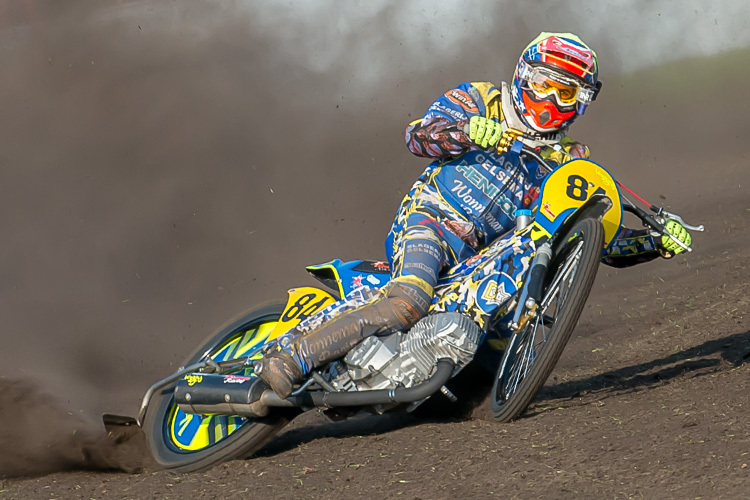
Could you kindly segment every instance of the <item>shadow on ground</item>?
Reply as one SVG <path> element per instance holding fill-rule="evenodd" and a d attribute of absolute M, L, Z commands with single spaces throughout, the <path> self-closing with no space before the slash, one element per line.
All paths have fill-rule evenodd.
<path fill-rule="evenodd" d="M 750 330 L 717 339 L 707 341 L 701 344 L 658 359 L 610 371 L 586 378 L 547 386 L 542 390 L 536 400 L 538 404 L 546 401 L 562 399 L 577 399 L 588 394 L 596 393 L 599 400 L 614 396 L 637 391 L 666 383 L 676 378 L 705 376 L 724 370 L 732 369 L 745 363 L 750 359 Z M 545 410 L 529 411 L 526 416 L 538 415 Z M 559 404 L 560 407 L 569 407 L 577 404 Z"/>

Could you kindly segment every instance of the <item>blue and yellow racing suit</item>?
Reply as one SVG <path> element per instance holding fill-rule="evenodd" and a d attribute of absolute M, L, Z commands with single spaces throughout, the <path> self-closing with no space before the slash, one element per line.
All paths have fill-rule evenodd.
<path fill-rule="evenodd" d="M 435 159 L 420 176 L 402 202 L 386 242 L 386 250 L 391 266 L 392 280 L 375 295 L 362 300 L 351 299 L 327 308 L 281 336 L 266 354 L 266 358 L 278 357 L 289 372 L 280 378 L 297 380 L 313 368 L 344 355 L 365 337 L 393 331 L 405 331 L 426 314 L 435 298 L 435 287 L 442 273 L 457 265 L 495 257 L 489 266 L 472 269 L 469 275 L 441 288 L 433 306 L 435 311 L 459 311 L 469 316 L 486 331 L 488 318 L 498 317 L 491 312 L 507 306 L 507 298 L 516 291 L 516 285 L 527 264 L 523 252 L 516 252 L 516 238 L 497 239 L 515 227 L 516 211 L 521 207 L 529 207 L 536 199 L 545 174 L 535 162 L 526 161 L 514 152 L 501 153 L 479 149 L 463 131 L 471 116 L 484 116 L 503 122 L 503 109 L 512 114 L 505 84 L 501 91 L 489 82 L 463 83 L 446 93 L 433 103 L 422 118 L 411 123 L 406 130 L 407 147 L 416 155 Z M 650 235 L 644 231 L 623 230 L 603 260 L 610 265 L 624 266 L 652 259 L 659 255 Z M 554 138 L 569 155 L 588 156 L 588 149 L 562 133 Z M 560 163 L 565 159 L 562 152 L 546 148 L 539 153 L 551 162 Z M 273 387 L 274 368 L 258 371 Z"/>
<path fill-rule="evenodd" d="M 393 277 L 414 275 L 434 286 L 441 271 L 471 257 L 499 236 L 514 228 L 516 209 L 530 207 L 538 195 L 545 173 L 536 162 L 526 161 L 514 152 L 501 152 L 479 149 L 463 131 L 471 116 L 482 116 L 503 122 L 502 91 L 489 82 L 462 83 L 444 94 L 432 104 L 422 118 L 411 122 L 406 130 L 406 145 L 413 154 L 435 159 L 417 180 L 401 204 L 387 240 L 386 249 L 392 268 Z M 660 255 L 649 232 L 623 229 L 602 261 L 610 265 L 623 267 L 650 260 Z M 588 150 L 562 132 L 557 139 L 565 151 L 573 155 L 577 151 L 588 157 Z M 561 164 L 564 153 L 546 147 L 541 152 L 543 158 Z"/>

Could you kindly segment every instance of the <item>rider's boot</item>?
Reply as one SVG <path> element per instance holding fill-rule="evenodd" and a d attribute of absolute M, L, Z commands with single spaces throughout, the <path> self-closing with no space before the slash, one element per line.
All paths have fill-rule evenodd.
<path fill-rule="evenodd" d="M 267 354 L 255 364 L 254 371 L 262 380 L 268 384 L 273 391 L 283 399 L 286 399 L 291 394 L 293 385 L 304 377 L 304 373 L 299 363 L 292 354 L 284 351 L 275 351 Z"/>
<path fill-rule="evenodd" d="M 255 373 L 272 388 L 280 398 L 285 399 L 291 394 L 293 386 L 313 369 L 344 355 L 365 337 L 391 330 L 403 330 L 412 326 L 427 313 L 433 294 L 433 288 L 429 283 L 415 276 L 400 276 L 391 281 L 380 293 L 369 302 L 359 307 L 347 310 L 326 322 L 309 330 L 301 331 L 296 328 L 279 338 L 272 350 L 255 364 Z"/>

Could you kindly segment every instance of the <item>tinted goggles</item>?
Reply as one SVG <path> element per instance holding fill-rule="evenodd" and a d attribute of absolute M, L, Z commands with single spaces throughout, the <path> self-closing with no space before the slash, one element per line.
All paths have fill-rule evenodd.
<path fill-rule="evenodd" d="M 567 107 L 579 103 L 585 106 L 594 100 L 596 96 L 596 89 L 582 86 L 580 82 L 572 78 L 567 77 L 541 66 L 535 67 L 528 65 L 524 65 L 519 76 L 521 80 L 525 80 L 528 89 L 534 92 L 535 95 L 541 99 L 553 95 L 559 106 Z"/>

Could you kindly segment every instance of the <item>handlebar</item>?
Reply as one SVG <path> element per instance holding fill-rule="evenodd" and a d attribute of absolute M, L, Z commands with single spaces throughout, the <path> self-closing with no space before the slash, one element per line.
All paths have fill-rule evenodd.
<path fill-rule="evenodd" d="M 702 224 L 697 226 L 686 223 L 679 215 L 666 211 L 663 207 L 659 207 L 649 204 L 649 209 L 655 213 L 655 216 L 649 215 L 646 211 L 632 203 L 625 196 L 621 194 L 623 201 L 623 209 L 635 215 L 642 221 L 644 225 L 661 234 L 666 235 L 675 243 L 688 252 L 692 252 L 692 248 L 685 244 L 670 233 L 665 230 L 665 225 L 668 220 L 673 220 L 690 230 L 703 232 L 705 227 Z M 554 167 L 544 160 L 536 150 L 523 142 L 524 138 L 528 141 L 535 141 L 532 137 L 525 134 L 518 134 L 516 139 L 509 145 L 506 143 L 505 147 L 498 147 L 499 152 L 504 152 L 509 150 L 518 154 L 530 157 L 536 161 L 549 172 L 553 171 Z M 558 143 L 551 146 L 556 150 L 565 153 Z"/>
<path fill-rule="evenodd" d="M 641 219 L 647 227 L 651 228 L 663 235 L 667 236 L 675 243 L 688 252 L 692 252 L 692 248 L 678 239 L 672 234 L 665 230 L 665 225 L 639 207 L 633 205 L 629 203 L 623 205 L 623 209 L 633 213 Z M 678 215 L 666 211 L 661 207 L 650 206 L 650 209 L 657 213 L 657 217 L 665 221 L 673 220 L 679 223 L 688 229 L 696 231 L 704 231 L 704 225 L 695 226 L 685 223 L 683 219 Z"/>

